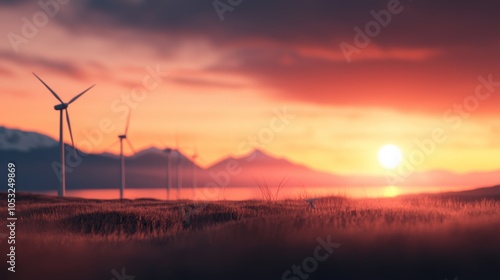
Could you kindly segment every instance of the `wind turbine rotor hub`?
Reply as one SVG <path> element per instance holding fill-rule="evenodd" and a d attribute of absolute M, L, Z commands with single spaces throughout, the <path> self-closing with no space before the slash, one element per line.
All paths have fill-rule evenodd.
<path fill-rule="evenodd" d="M 68 108 L 68 104 L 66 103 L 61 103 L 63 104 L 58 104 L 54 106 L 54 109 L 57 110 L 63 110 Z"/>

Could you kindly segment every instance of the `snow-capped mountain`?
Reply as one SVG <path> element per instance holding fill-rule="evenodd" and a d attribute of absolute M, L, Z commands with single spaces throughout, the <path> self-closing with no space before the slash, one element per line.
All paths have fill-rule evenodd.
<path fill-rule="evenodd" d="M 133 157 L 140 157 L 148 155 L 164 155 L 165 153 L 164 151 L 156 147 L 150 147 L 139 151 L 132 156 Z"/>
<path fill-rule="evenodd" d="M 58 145 L 57 141 L 45 135 L 34 132 L 24 131 L 16 129 L 12 129 L 0 126 L 0 150 L 5 150 L 27 152 L 35 149 L 48 148 L 54 147 Z"/>

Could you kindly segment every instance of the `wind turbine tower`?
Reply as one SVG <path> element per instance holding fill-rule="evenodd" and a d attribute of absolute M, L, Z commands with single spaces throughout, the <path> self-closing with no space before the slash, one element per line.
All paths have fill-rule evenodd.
<path fill-rule="evenodd" d="M 135 155 L 135 152 L 132 145 L 127 137 L 128 130 L 130 122 L 130 112 L 127 119 L 127 121 L 124 134 L 118 136 L 120 144 L 120 200 L 123 200 L 124 196 L 125 184 L 125 158 L 123 152 L 123 141 L 125 140 L 132 151 Z"/>
<path fill-rule="evenodd" d="M 197 187 L 197 168 L 196 161 L 198 157 L 198 155 L 197 150 L 195 145 L 194 149 L 194 153 L 192 156 L 192 177 L 193 175 L 192 181 L 192 185 L 193 189 L 196 189 Z"/>
<path fill-rule="evenodd" d="M 171 158 L 172 150 L 171 148 L 170 148 L 163 149 L 167 156 L 167 162 L 166 171 L 167 187 L 166 185 L 167 191 L 167 200 L 170 200 L 170 191 L 172 187 L 172 169 L 171 167 L 172 163 Z"/>
<path fill-rule="evenodd" d="M 180 190 L 182 187 L 182 157 L 179 146 L 179 142 L 178 135 L 176 135 L 176 155 L 177 153 L 176 162 L 176 173 L 177 193 L 177 199 L 179 199 L 179 194 Z"/>

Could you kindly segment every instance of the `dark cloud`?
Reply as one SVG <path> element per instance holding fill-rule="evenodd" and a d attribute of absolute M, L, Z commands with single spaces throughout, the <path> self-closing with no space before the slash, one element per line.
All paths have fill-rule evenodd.
<path fill-rule="evenodd" d="M 240 64 L 235 66 L 217 66 L 209 70 L 231 73 L 237 72 L 252 76 L 266 85 L 280 90 L 275 97 L 279 100 L 305 101 L 323 105 L 354 105 L 388 107 L 406 111 L 419 111 L 440 114 L 449 109 L 456 103 L 460 103 L 468 96 L 474 94 L 480 75 L 486 77 L 492 73 L 495 81 L 500 81 L 500 70 L 495 62 L 500 60 L 500 54 L 494 54 L 491 47 L 484 47 L 466 55 L 462 50 L 446 51 L 438 56 L 420 60 L 410 60 L 390 59 L 355 62 L 349 64 L 344 61 L 329 61 L 276 51 L 243 51 L 232 54 L 240 59 Z M 481 103 L 479 113 L 496 113 L 500 103 L 500 98 L 494 95 L 489 99 Z M 283 63 L 283 55 L 291 57 L 290 62 Z"/>
<path fill-rule="evenodd" d="M 164 50 L 166 42 L 161 38 L 203 38 L 226 52 L 228 56 L 209 67 L 205 71 L 235 73 L 249 75 L 266 86 L 278 89 L 279 94 L 274 98 L 337 105 L 352 105 L 383 106 L 401 109 L 440 112 L 474 91 L 478 76 L 492 73 L 500 77 L 499 61 L 500 31 L 499 2 L 494 0 L 458 1 L 402 0 L 403 12 L 392 16 L 392 20 L 361 54 L 349 65 L 341 56 L 339 43 L 344 41 L 353 45 L 354 27 L 362 27 L 373 19 L 370 11 L 384 9 L 389 1 L 311 0 L 245 0 L 231 12 L 224 13 L 225 20 L 221 23 L 211 0 L 153 1 L 88 0 L 68 3 L 71 12 L 63 12 L 55 18 L 69 29 L 95 33 L 105 29 L 134 29 L 138 37 L 146 34 L 159 39 L 143 43 Z M 77 71 L 69 65 L 44 61 L 44 65 L 66 72 Z M 492 112 L 500 103 L 497 98 L 481 106 Z M 191 81 L 177 81 L 200 85 L 198 78 Z M 13 1 L 2 1 L 10 5 Z M 237 62 L 229 65 L 225 61 Z"/>
<path fill-rule="evenodd" d="M 325 1 L 282 0 L 268 1 L 262 0 L 244 1 L 231 12 L 225 12 L 225 22 L 220 21 L 211 0 L 159 1 L 148 0 L 135 1 L 112 0 L 108 1 L 90 0 L 79 4 L 71 2 L 67 5 L 82 5 L 69 17 L 59 17 L 70 23 L 81 24 L 92 24 L 91 15 L 101 15 L 100 18 L 118 26 L 144 29 L 147 32 L 191 34 L 203 35 L 221 43 L 242 38 L 256 37 L 291 43 L 299 41 L 321 44 L 329 42 L 350 39 L 353 35 L 353 26 L 363 26 L 372 19 L 370 11 L 384 9 L 389 1 L 353 1 L 343 0 Z M 480 44 L 498 39 L 499 31 L 493 27 L 500 23 L 497 13 L 500 3 L 492 0 L 469 1 L 465 0 L 455 1 L 412 1 L 404 0 L 400 2 L 404 9 L 402 13 L 394 16 L 391 23 L 377 41 L 381 45 L 407 45 L 421 47 L 464 44 L 462 45 Z"/>
<path fill-rule="evenodd" d="M 377 11 L 386 8 L 388 1 L 314 0 L 310 1 L 296 0 L 276 0 L 272 1 L 260 0 L 245 0 L 231 12 L 224 13 L 225 21 L 221 23 L 211 0 L 160 1 L 148 0 L 133 1 L 115 0 L 102 1 L 98 0 L 71 1 L 63 7 L 64 12 L 71 8 L 72 13 L 62 12 L 54 18 L 78 26 L 98 25 L 104 23 L 118 26 L 142 29 L 146 32 L 192 34 L 202 35 L 222 43 L 240 38 L 257 37 L 270 39 L 282 42 L 293 42 L 307 40 L 312 43 L 322 43 L 350 39 L 353 35 L 353 27 L 362 26 L 372 19 L 371 10 Z M 379 45 L 392 44 L 419 46 L 458 44 L 479 44 L 498 39 L 499 31 L 493 28 L 500 23 L 500 19 L 497 15 L 500 2 L 492 0 L 469 1 L 465 0 L 453 1 L 411 0 L 399 1 L 404 9 L 401 14 L 393 16 L 391 24 L 378 40 Z M 4 5 L 14 5 L 12 1 L 0 1 Z M 16 3 L 29 2 L 36 6 L 34 1 L 15 1 Z"/>
<path fill-rule="evenodd" d="M 69 76 L 75 79 L 79 79 L 84 78 L 88 75 L 79 67 L 73 64 L 68 62 L 64 62 L 51 59 L 47 59 L 40 57 L 36 56 L 18 55 L 12 52 L 0 51 L 0 60 L 16 64 L 21 65 L 27 69 L 43 68 L 60 74 Z"/>
<path fill-rule="evenodd" d="M 181 78 L 172 78 L 170 79 L 172 82 L 180 84 L 193 86 L 207 88 L 205 87 L 226 88 L 234 89 L 243 88 L 242 84 L 226 82 L 214 81 L 203 79 L 189 78 L 183 77 Z"/>

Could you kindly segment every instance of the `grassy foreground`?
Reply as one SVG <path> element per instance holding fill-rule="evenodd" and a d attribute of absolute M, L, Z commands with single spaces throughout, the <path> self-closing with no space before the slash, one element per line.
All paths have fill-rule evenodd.
<path fill-rule="evenodd" d="M 255 201 L 234 202 L 226 201 L 205 203 L 188 201 L 165 202 L 152 200 L 118 201 L 101 201 L 17 194 L 17 211 L 16 274 L 7 272 L 6 260 L 7 244 L 4 239 L 0 246 L 2 258 L 0 279 L 45 279 L 49 280 L 104 279 L 128 280 L 175 279 L 399 279 L 500 279 L 500 201 L 486 199 L 469 201 L 433 198 L 355 199 L 333 197 L 320 199 L 313 210 L 302 200 L 289 200 L 273 202 Z M 6 201 L 6 194 L 0 194 L 1 199 Z M 3 210 L 1 217 L 4 222 L 6 217 Z M 327 248 L 326 243 L 338 245 Z"/>

